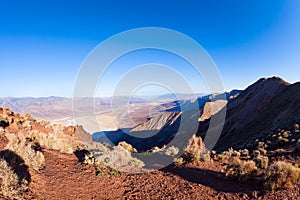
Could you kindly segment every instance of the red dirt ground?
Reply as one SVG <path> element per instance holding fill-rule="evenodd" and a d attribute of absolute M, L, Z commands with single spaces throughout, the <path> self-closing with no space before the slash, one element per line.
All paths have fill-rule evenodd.
<path fill-rule="evenodd" d="M 285 191 L 278 191 L 274 193 L 263 196 L 259 184 L 253 182 L 240 185 L 236 182 L 222 179 L 218 177 L 218 172 L 221 167 L 219 163 L 215 162 L 209 162 L 183 166 L 177 166 L 169 167 L 163 170 L 159 170 L 147 173 L 135 174 L 131 174 L 125 173 L 121 175 L 111 176 L 108 174 L 103 177 L 96 176 L 96 169 L 91 165 L 81 164 L 75 155 L 63 154 L 56 151 L 44 150 L 46 162 L 45 168 L 38 172 L 30 170 L 31 177 L 30 192 L 31 198 L 38 199 L 73 199 L 169 199 L 206 199 L 204 200 L 214 199 L 300 199 L 299 183 L 292 188 Z"/>

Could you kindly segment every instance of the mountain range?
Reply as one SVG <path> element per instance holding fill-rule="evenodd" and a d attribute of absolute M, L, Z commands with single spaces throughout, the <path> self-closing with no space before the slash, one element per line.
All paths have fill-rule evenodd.
<path fill-rule="evenodd" d="M 157 146 L 161 147 L 173 138 L 178 130 L 182 113 L 182 107 L 185 111 L 189 111 L 191 115 L 196 114 L 199 116 L 199 125 L 197 135 L 205 139 L 206 134 L 210 124 L 211 116 L 217 117 L 225 112 L 226 116 L 223 129 L 219 139 L 214 148 L 214 150 L 223 151 L 231 147 L 238 149 L 248 148 L 254 145 L 255 141 L 263 138 L 279 129 L 290 128 L 296 123 L 300 123 L 300 83 L 290 84 L 277 77 L 271 78 L 263 78 L 251 85 L 243 91 L 237 90 L 222 94 L 213 94 L 200 97 L 195 101 L 174 101 L 170 103 L 173 107 L 151 119 L 136 126 L 125 130 L 110 131 L 105 133 L 106 137 L 100 132 L 93 134 L 94 140 L 105 142 L 107 138 L 112 142 L 116 144 L 121 141 L 125 141 L 131 144 L 139 150 L 146 150 Z M 193 104 L 198 104 L 199 108 L 199 113 L 188 110 Z M 147 132 L 149 138 L 145 139 L 146 136 L 141 137 L 139 137 Z M 152 136 L 154 131 L 158 134 Z"/>

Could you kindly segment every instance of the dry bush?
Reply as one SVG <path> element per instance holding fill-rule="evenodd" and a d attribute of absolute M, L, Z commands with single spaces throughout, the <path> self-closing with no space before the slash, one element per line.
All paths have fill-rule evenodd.
<path fill-rule="evenodd" d="M 190 140 L 188 146 L 186 147 L 184 151 L 183 158 L 186 162 L 190 162 L 199 161 L 200 159 L 200 154 L 205 152 L 206 151 L 205 148 L 204 143 L 203 143 L 201 138 L 194 135 L 193 136 Z"/>
<path fill-rule="evenodd" d="M 299 124 L 295 124 L 294 127 L 295 132 L 299 132 Z"/>
<path fill-rule="evenodd" d="M 0 194 L 0 198 L 2 195 L 5 199 L 18 200 L 23 199 L 22 197 L 22 193 L 26 191 L 28 187 L 27 188 L 28 184 L 25 179 L 20 180 L 20 179 L 17 175 L 4 159 L 0 158 L 0 189 L 1 187 Z"/>
<path fill-rule="evenodd" d="M 176 156 L 179 152 L 179 148 L 178 148 L 174 146 L 169 146 L 171 147 L 166 148 L 164 154 L 168 156 Z"/>
<path fill-rule="evenodd" d="M 203 162 L 207 162 L 211 161 L 211 155 L 209 151 L 205 151 L 207 152 L 200 153 L 200 161 Z"/>
<path fill-rule="evenodd" d="M 44 164 L 45 163 L 45 159 L 43 153 L 37 149 L 38 145 L 37 143 L 28 142 L 25 138 L 19 138 L 17 135 L 8 133 L 6 135 L 7 139 L 8 137 L 9 142 L 6 147 L 6 149 L 8 149 L 14 152 L 20 156 L 25 162 L 25 164 L 31 167 L 36 170 L 40 169 Z"/>
<path fill-rule="evenodd" d="M 184 163 L 184 159 L 181 157 L 177 158 L 174 158 L 173 162 L 178 165 L 182 165 Z"/>
<path fill-rule="evenodd" d="M 47 129 L 50 128 L 51 128 L 51 122 L 46 120 L 42 120 L 38 121 L 39 124 Z"/>
<path fill-rule="evenodd" d="M 248 159 L 249 155 L 249 150 L 247 149 L 242 149 L 244 150 L 240 150 L 240 155 L 243 157 L 247 157 Z"/>
<path fill-rule="evenodd" d="M 290 187 L 295 183 L 296 183 L 299 178 L 300 169 L 299 169 L 295 167 L 291 164 L 286 162 L 280 161 L 278 161 L 268 167 L 265 174 L 264 179 L 264 186 L 265 190 L 272 191 L 276 190 L 277 189 L 285 189 Z"/>
<path fill-rule="evenodd" d="M 268 167 L 269 159 L 267 156 L 258 156 L 252 160 L 256 163 L 256 166 L 262 169 L 266 169 Z"/>
<path fill-rule="evenodd" d="M 237 179 L 241 182 L 247 181 L 248 180 L 254 177 L 257 173 L 257 169 L 256 165 L 254 161 L 243 161 L 236 157 L 234 157 L 231 162 L 230 164 L 225 165 L 225 167 L 223 170 L 223 172 L 226 178 Z"/>
<path fill-rule="evenodd" d="M 258 150 L 260 153 L 260 155 L 266 155 L 267 154 L 267 150 L 263 148 L 258 148 Z"/>
<path fill-rule="evenodd" d="M 74 151 L 79 150 L 85 148 L 85 144 L 83 142 L 75 140 L 71 140 L 68 138 L 58 137 L 58 133 L 50 133 L 46 134 L 42 132 L 35 130 L 33 130 L 28 132 L 27 137 L 30 141 L 37 143 L 49 149 L 57 150 L 63 153 L 67 153 L 72 154 Z"/>
<path fill-rule="evenodd" d="M 85 160 L 84 163 L 90 164 L 94 164 L 99 165 L 103 164 L 110 167 L 120 169 L 124 168 L 128 166 L 133 166 L 140 167 L 140 168 L 144 166 L 144 163 L 140 160 L 136 158 L 132 157 L 131 153 L 121 147 L 117 146 L 113 147 L 113 149 L 105 148 L 107 147 L 102 146 L 100 150 L 100 148 L 94 150 L 90 150 L 90 154 L 85 156 Z"/>
<path fill-rule="evenodd" d="M 124 150 L 128 150 L 126 151 L 133 153 L 137 153 L 137 151 L 132 145 L 125 142 L 126 141 L 123 141 L 119 142 L 117 146 L 118 146 L 124 149 Z"/>

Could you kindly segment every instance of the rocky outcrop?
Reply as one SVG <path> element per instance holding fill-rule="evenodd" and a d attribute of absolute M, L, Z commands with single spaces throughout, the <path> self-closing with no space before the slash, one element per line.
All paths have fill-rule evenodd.
<path fill-rule="evenodd" d="M 216 114 L 217 113 L 223 108 L 226 106 L 227 102 L 227 100 L 216 100 L 218 101 L 210 102 L 205 103 L 202 113 L 201 117 L 199 119 L 200 122 L 202 122 L 210 118 L 211 118 L 211 116 Z"/>

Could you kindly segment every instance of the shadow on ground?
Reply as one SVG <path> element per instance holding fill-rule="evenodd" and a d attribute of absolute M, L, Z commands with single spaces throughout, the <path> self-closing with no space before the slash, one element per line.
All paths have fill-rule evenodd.
<path fill-rule="evenodd" d="M 239 183 L 238 181 L 221 178 L 221 174 L 222 173 L 207 169 L 196 168 L 190 167 L 178 167 L 170 166 L 161 170 L 161 171 L 169 173 L 171 173 L 184 179 L 190 182 L 203 185 L 211 188 L 218 192 L 232 193 L 241 194 L 246 194 L 250 197 L 251 197 L 254 191 L 260 191 L 260 189 L 261 183 L 257 182 L 258 183 L 254 183 L 254 181 L 250 182 Z"/>

